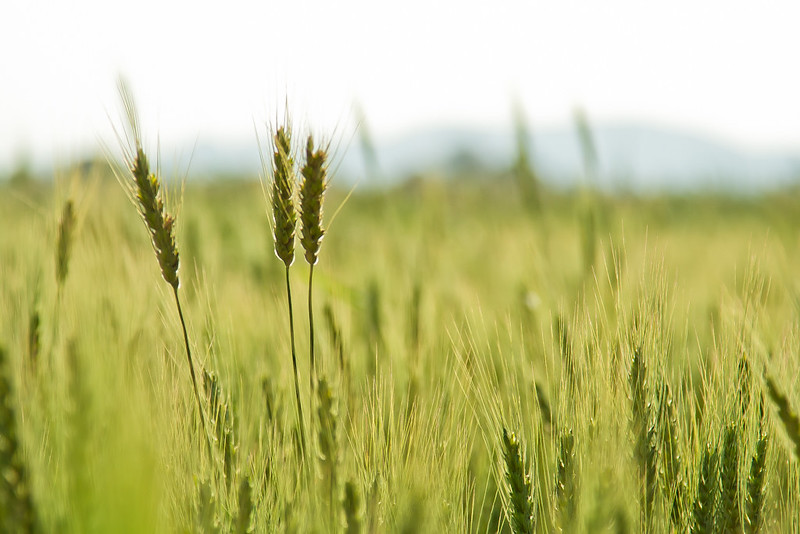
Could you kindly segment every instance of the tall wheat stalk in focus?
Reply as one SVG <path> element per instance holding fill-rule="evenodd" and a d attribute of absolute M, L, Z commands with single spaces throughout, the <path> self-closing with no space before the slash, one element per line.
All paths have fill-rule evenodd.
<path fill-rule="evenodd" d="M 161 270 L 162 276 L 172 289 L 181 325 L 191 380 L 200 420 L 210 457 L 214 458 L 207 430 L 203 406 L 199 394 L 196 375 L 185 321 L 179 296 L 179 256 L 176 244 L 174 228 L 175 218 L 165 210 L 164 193 L 161 180 L 157 172 L 151 172 L 149 161 L 143 147 L 137 112 L 133 99 L 124 82 L 120 81 L 119 90 L 127 120 L 126 142 L 120 137 L 126 166 L 130 175 L 129 179 L 120 179 L 129 197 L 137 208 L 150 234 L 151 242 Z"/>

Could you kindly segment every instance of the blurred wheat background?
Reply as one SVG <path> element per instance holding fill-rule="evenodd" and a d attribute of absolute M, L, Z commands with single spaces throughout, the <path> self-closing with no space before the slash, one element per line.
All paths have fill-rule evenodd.
<path fill-rule="evenodd" d="M 146 2 L 126 16 L 87 0 L 66 13 L 59 6 L 38 17 L 28 4 L 12 3 L 0 42 L 26 52 L 3 58 L 9 81 L 0 86 L 0 195 L 0 531 L 49 533 L 446 532 L 800 532 L 800 230 L 798 82 L 784 71 L 798 42 L 789 5 L 645 8 L 620 0 L 602 8 L 579 2 L 569 8 L 502 2 L 493 10 L 476 4 L 410 5 L 410 11 L 349 1 L 345 7 L 235 3 L 219 13 L 174 1 L 159 8 Z M 163 35 L 140 42 L 119 35 Z M 119 70 L 130 82 L 116 87 Z"/>

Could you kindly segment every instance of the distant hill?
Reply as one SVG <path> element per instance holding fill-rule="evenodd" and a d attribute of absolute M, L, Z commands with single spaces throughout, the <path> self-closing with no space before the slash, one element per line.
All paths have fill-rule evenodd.
<path fill-rule="evenodd" d="M 773 189 L 800 182 L 800 152 L 762 152 L 744 149 L 704 136 L 680 130 L 635 123 L 599 124 L 592 132 L 597 152 L 597 175 L 594 179 L 601 189 L 646 192 L 665 190 L 680 191 L 704 189 L 749 192 Z M 376 140 L 378 177 L 365 177 L 364 158 L 356 140 L 337 161 L 337 181 L 350 182 L 364 177 L 363 183 L 391 182 L 414 175 L 433 173 L 446 176 L 456 174 L 466 165 L 497 172 L 511 167 L 516 143 L 512 130 L 443 127 L 418 131 L 393 138 Z M 570 187 L 584 180 L 583 160 L 577 135 L 572 127 L 555 127 L 532 130 L 529 149 L 534 167 L 543 180 L 556 187 Z M 256 174 L 261 170 L 257 145 L 254 141 L 216 145 L 199 143 L 193 153 L 190 174 Z"/>

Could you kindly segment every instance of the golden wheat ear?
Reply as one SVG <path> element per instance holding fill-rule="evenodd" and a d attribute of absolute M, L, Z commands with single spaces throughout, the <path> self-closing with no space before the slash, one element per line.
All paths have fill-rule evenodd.
<path fill-rule="evenodd" d="M 288 126 L 281 126 L 276 131 L 274 138 L 272 197 L 273 219 L 273 228 L 275 244 L 275 253 L 288 269 L 294 261 L 294 247 L 296 223 L 295 198 L 295 175 L 294 162 L 291 151 L 291 132 Z"/>
<path fill-rule="evenodd" d="M 128 196 L 139 212 L 149 232 L 154 250 L 164 279 L 177 291 L 179 284 L 179 257 L 174 234 L 175 218 L 165 211 L 165 195 L 161 180 L 157 172 L 151 171 L 149 159 L 146 154 L 143 145 L 137 110 L 131 93 L 124 81 L 119 80 L 119 91 L 125 113 L 126 122 L 123 135 L 116 133 L 122 147 L 125 166 L 129 175 L 127 179 L 119 178 Z"/>
<path fill-rule="evenodd" d="M 179 283 L 178 271 L 179 267 L 179 258 L 174 233 L 175 218 L 166 212 L 164 205 L 163 194 L 159 177 L 154 173 L 150 172 L 147 158 L 142 148 L 137 148 L 137 153 L 132 165 L 131 170 L 136 186 L 136 197 L 138 208 L 150 232 L 152 244 L 158 260 L 164 280 L 177 290 Z"/>
<path fill-rule="evenodd" d="M 322 210 L 324 194 L 327 187 L 327 152 L 323 149 L 315 149 L 313 136 L 309 135 L 306 146 L 306 162 L 301 171 L 303 178 L 300 188 L 300 209 L 302 228 L 301 243 L 305 251 L 305 258 L 309 265 L 317 264 L 319 250 L 324 233 L 322 225 Z"/>

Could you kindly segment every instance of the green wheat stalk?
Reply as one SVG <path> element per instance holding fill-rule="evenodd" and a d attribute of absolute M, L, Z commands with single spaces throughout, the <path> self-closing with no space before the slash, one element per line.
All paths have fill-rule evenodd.
<path fill-rule="evenodd" d="M 296 221 L 295 200 L 295 187 L 296 183 L 294 165 L 291 149 L 291 132 L 289 126 L 282 126 L 277 128 L 273 138 L 273 174 L 271 198 L 273 210 L 273 232 L 276 256 L 284 263 L 290 329 L 291 351 L 295 385 L 295 391 L 300 439 L 301 455 L 305 459 L 306 441 L 302 405 L 300 396 L 294 330 L 294 322 L 289 271 L 294 259 L 294 248 Z"/>
<path fill-rule="evenodd" d="M 196 375 L 185 321 L 178 292 L 179 286 L 179 256 L 176 244 L 174 228 L 175 218 L 166 212 L 161 181 L 157 173 L 151 171 L 148 159 L 142 146 L 138 117 L 132 96 L 122 81 L 119 82 L 119 90 L 128 121 L 127 125 L 132 136 L 132 149 L 126 149 L 124 155 L 126 164 L 132 180 L 122 182 L 143 219 L 151 237 L 151 242 L 159 264 L 163 278 L 172 288 L 174 297 L 182 329 L 190 375 L 202 428 L 210 455 L 213 459 L 213 454 L 197 383 Z"/>
<path fill-rule="evenodd" d="M 306 146 L 306 162 L 301 171 L 303 179 L 300 186 L 300 215 L 302 226 L 301 243 L 305 251 L 304 257 L 309 265 L 308 294 L 310 381 L 311 392 L 313 392 L 317 373 L 316 369 L 315 354 L 312 288 L 314 267 L 318 260 L 318 255 L 324 232 L 321 222 L 322 218 L 322 207 L 324 195 L 327 185 L 327 153 L 325 149 L 315 149 L 313 136 L 309 134 Z"/>

